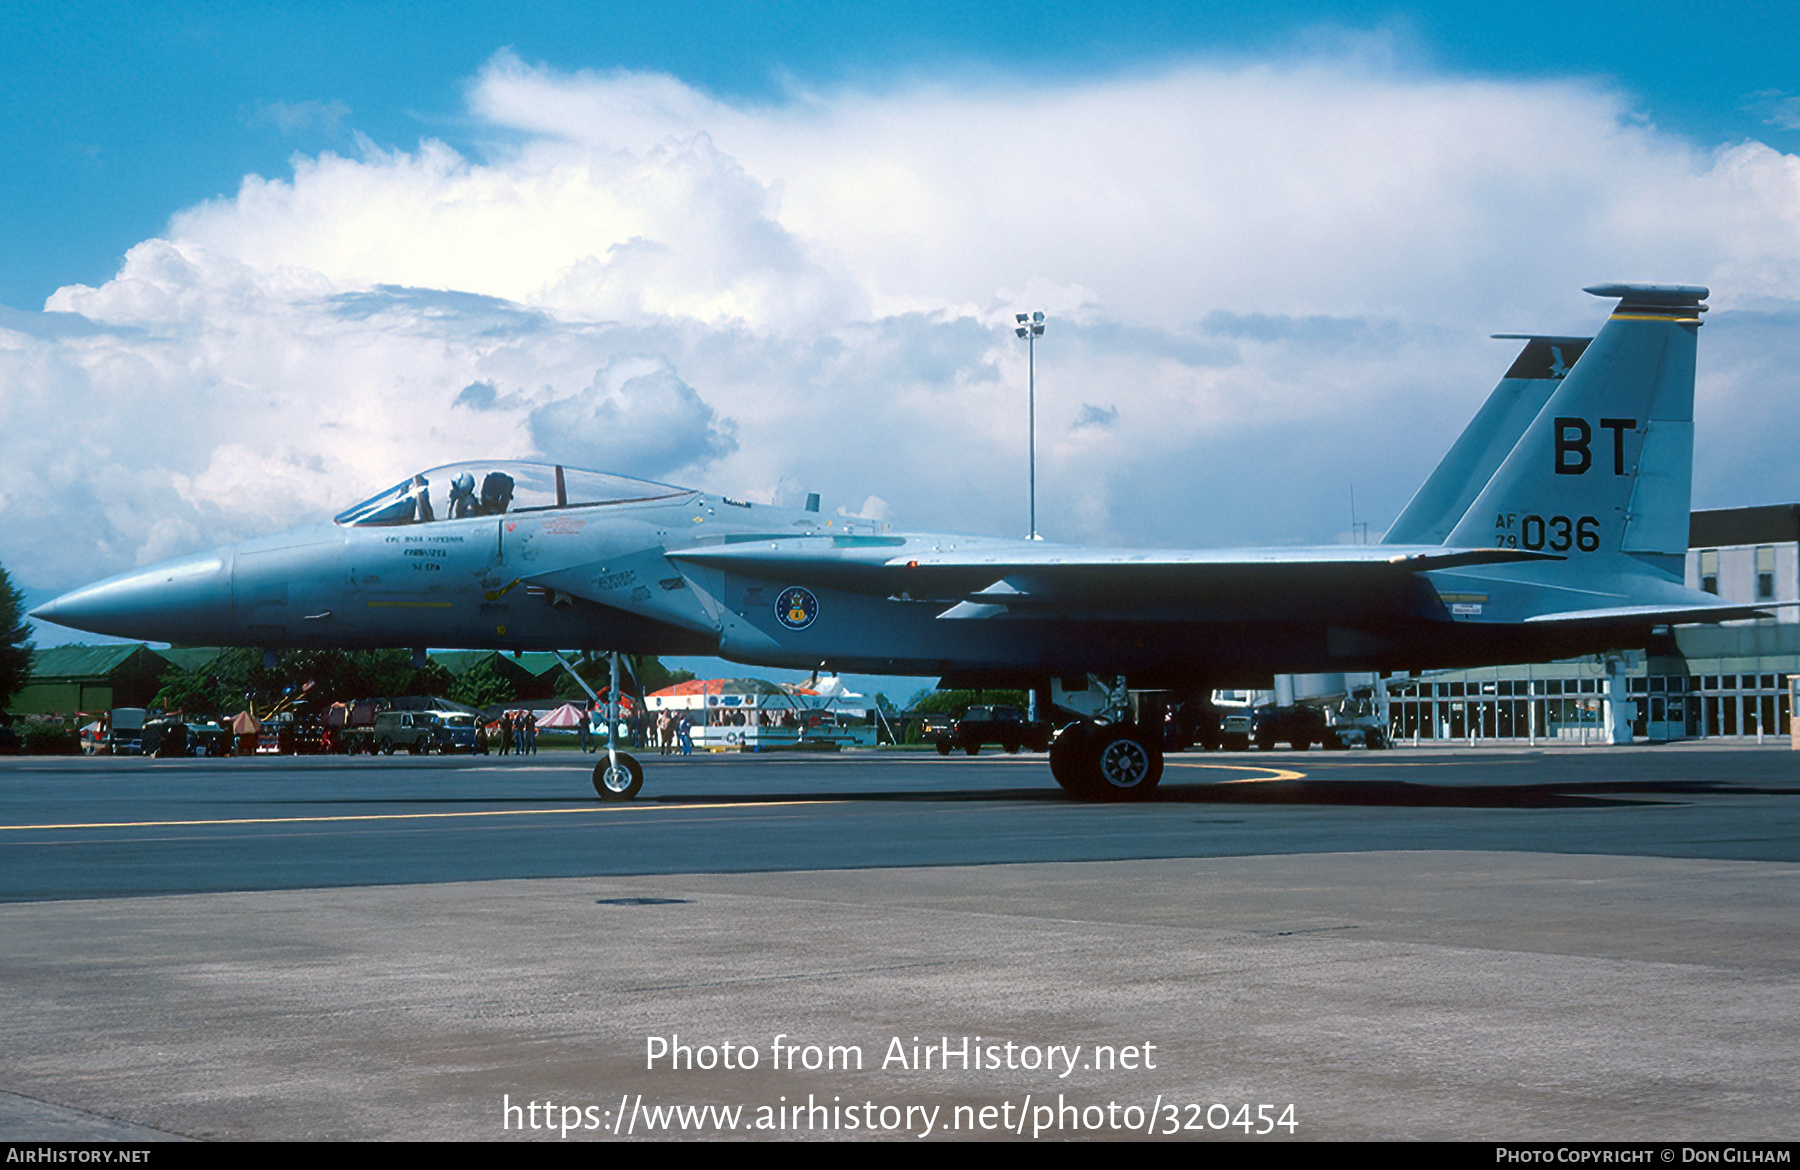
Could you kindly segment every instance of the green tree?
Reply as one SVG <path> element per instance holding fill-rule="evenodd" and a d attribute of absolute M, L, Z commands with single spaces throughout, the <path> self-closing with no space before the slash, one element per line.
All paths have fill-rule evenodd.
<path fill-rule="evenodd" d="M 510 702 L 516 698 L 515 688 L 509 680 L 500 675 L 490 662 L 484 661 L 479 663 L 454 682 L 444 695 L 451 700 L 472 706 L 484 708 L 494 704 Z"/>
<path fill-rule="evenodd" d="M 5 568 L 0 566 L 0 710 L 4 710 L 7 705 L 29 679 L 35 646 L 29 639 L 32 631 L 25 619 L 24 596 L 15 586 Z"/>
<path fill-rule="evenodd" d="M 670 670 L 655 656 L 621 655 L 621 691 L 626 694 L 641 692 L 646 695 L 681 682 L 690 681 L 695 678 L 693 672 L 685 670 Z M 583 651 L 574 664 L 577 672 L 597 692 L 603 692 L 609 684 L 609 666 L 607 654 Z"/>
<path fill-rule="evenodd" d="M 435 661 L 418 670 L 411 665 L 411 651 L 393 649 L 372 651 L 310 650 L 281 652 L 273 668 L 265 667 L 260 650 L 239 648 L 222 651 L 215 659 L 192 670 L 168 673 L 154 704 L 168 710 L 232 714 L 251 704 L 259 714 L 266 713 L 285 700 L 303 698 L 314 705 L 365 698 L 429 694 L 453 697 L 454 677 Z"/>
<path fill-rule="evenodd" d="M 975 705 L 1011 705 L 1023 710 L 1027 707 L 1027 694 L 1024 690 L 1001 689 L 966 689 L 934 690 L 926 689 L 915 693 L 909 703 L 911 714 L 946 713 L 960 718 L 968 707 Z"/>

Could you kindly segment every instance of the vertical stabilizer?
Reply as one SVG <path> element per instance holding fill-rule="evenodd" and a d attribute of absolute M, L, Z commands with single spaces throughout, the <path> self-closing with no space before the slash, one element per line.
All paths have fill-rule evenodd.
<path fill-rule="evenodd" d="M 1686 549 L 1691 484 L 1696 337 L 1707 289 L 1701 287 L 1619 284 L 1588 287 L 1592 294 L 1621 300 L 1576 367 L 1561 382 L 1449 536 L 1448 543 L 1460 547 L 1504 547 L 1558 553 L 1577 561 L 1588 555 L 1626 553 L 1678 575 Z"/>
<path fill-rule="evenodd" d="M 1504 334 L 1495 338 L 1527 341 L 1523 349 L 1469 425 L 1383 537 L 1382 544 L 1443 544 L 1457 524 L 1593 339 Z"/>

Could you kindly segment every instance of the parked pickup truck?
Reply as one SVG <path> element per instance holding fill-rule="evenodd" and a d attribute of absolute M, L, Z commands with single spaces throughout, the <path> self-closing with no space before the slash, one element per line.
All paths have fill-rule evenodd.
<path fill-rule="evenodd" d="M 940 732 L 935 739 L 938 754 L 947 756 L 958 746 L 969 755 L 977 755 L 983 745 L 998 745 L 1009 753 L 1015 753 L 1024 748 L 1035 752 L 1048 751 L 1053 731 L 1047 722 L 1030 722 L 1015 706 L 970 706 L 961 718 L 955 721 L 947 732 Z"/>

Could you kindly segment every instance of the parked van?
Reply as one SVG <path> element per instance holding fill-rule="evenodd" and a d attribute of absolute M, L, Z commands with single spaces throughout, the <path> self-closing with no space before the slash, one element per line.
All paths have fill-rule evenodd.
<path fill-rule="evenodd" d="M 412 754 L 463 752 L 483 755 L 487 747 L 478 725 L 478 716 L 464 712 L 437 710 L 413 711 L 387 710 L 375 715 L 373 731 L 374 750 L 391 755 L 397 747 Z"/>
<path fill-rule="evenodd" d="M 142 734 L 147 712 L 144 708 L 114 708 L 110 714 L 108 732 L 105 745 L 106 753 L 112 755 L 142 755 Z"/>

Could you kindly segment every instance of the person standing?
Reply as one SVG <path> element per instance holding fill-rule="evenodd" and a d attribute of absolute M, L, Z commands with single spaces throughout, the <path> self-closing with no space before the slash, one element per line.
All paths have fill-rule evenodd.
<path fill-rule="evenodd" d="M 680 750 L 680 754 L 684 756 L 691 756 L 693 752 L 692 736 L 692 723 L 688 714 L 684 711 L 678 722 L 678 734 Z"/>

